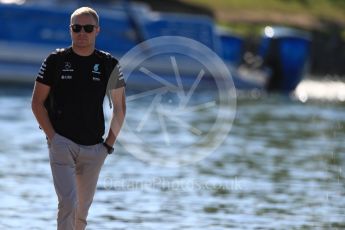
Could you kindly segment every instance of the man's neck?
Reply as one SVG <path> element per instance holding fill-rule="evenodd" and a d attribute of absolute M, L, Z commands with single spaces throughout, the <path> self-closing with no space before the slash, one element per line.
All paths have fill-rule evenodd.
<path fill-rule="evenodd" d="M 77 47 L 72 45 L 72 48 L 75 53 L 80 56 L 89 56 L 94 52 L 95 48 L 93 47 L 83 48 Z"/>

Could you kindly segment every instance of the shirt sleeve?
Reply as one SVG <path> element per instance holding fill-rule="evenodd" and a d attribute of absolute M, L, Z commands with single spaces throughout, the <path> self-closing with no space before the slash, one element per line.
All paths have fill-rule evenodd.
<path fill-rule="evenodd" d="M 109 83 L 110 89 L 115 89 L 123 87 L 127 86 L 126 85 L 125 80 L 120 66 L 118 62 L 113 69 L 113 71 L 112 71 L 109 79 Z"/>
<path fill-rule="evenodd" d="M 53 82 L 54 74 L 56 74 L 54 68 L 54 56 L 51 54 L 44 60 L 36 77 L 36 81 L 42 83 L 46 85 L 51 86 L 53 85 Z"/>

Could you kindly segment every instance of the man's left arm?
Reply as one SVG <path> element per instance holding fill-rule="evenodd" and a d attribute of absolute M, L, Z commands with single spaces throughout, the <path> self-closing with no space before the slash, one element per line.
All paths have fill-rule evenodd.
<path fill-rule="evenodd" d="M 125 87 L 121 87 L 116 89 L 111 89 L 111 98 L 113 105 L 113 112 L 111 120 L 110 127 L 108 134 L 108 135 L 105 141 L 109 146 L 113 146 L 115 143 L 118 135 L 120 131 L 125 118 L 126 110 L 125 88 Z"/>

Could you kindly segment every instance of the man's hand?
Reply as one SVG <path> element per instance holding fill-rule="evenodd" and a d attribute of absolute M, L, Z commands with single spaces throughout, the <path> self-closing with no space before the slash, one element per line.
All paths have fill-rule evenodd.
<path fill-rule="evenodd" d="M 35 86 L 33 91 L 31 107 L 34 114 L 38 122 L 40 127 L 42 128 L 49 140 L 51 140 L 55 134 L 55 132 L 49 119 L 48 113 L 44 105 L 44 103 L 48 96 L 50 91 L 50 86 L 40 83 L 36 81 Z"/>

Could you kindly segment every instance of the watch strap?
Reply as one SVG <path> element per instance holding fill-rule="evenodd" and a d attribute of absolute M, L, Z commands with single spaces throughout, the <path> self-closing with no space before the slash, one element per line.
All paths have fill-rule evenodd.
<path fill-rule="evenodd" d="M 114 150 L 114 148 L 106 143 L 107 142 L 103 142 L 103 145 L 106 147 L 108 154 L 112 154 Z"/>

